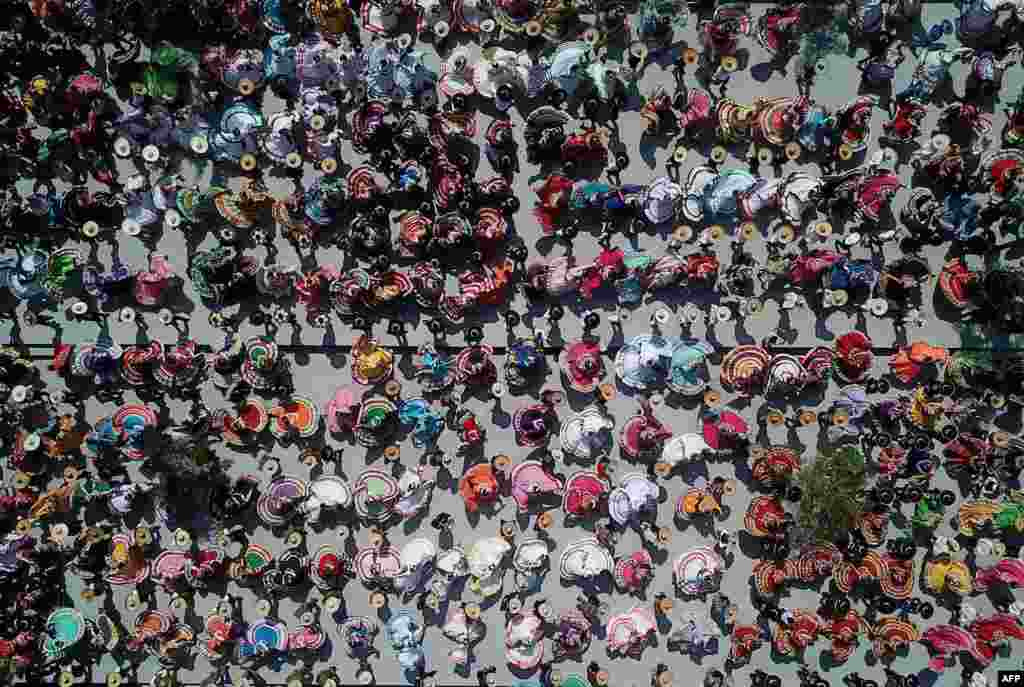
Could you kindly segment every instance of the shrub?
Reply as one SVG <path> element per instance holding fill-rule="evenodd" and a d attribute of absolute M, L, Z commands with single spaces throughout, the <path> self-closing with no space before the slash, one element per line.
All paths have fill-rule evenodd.
<path fill-rule="evenodd" d="M 864 503 L 863 492 L 866 480 L 865 459 L 859 448 L 846 446 L 820 453 L 813 463 L 801 469 L 797 476 L 802 492 L 797 523 L 800 527 L 813 532 L 813 539 L 831 541 L 857 527 Z"/>

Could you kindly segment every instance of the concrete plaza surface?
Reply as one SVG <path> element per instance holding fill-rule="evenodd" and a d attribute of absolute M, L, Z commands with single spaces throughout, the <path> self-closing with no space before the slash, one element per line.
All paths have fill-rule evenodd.
<path fill-rule="evenodd" d="M 853 312 L 837 312 L 818 322 L 807 310 L 791 311 L 791 326 L 799 333 L 792 345 L 805 350 L 858 327 L 865 329 L 879 349 L 873 374 L 887 373 L 889 347 L 920 339 L 948 347 L 959 346 L 958 324 L 941 318 L 933 309 L 934 278 L 924 285 L 924 327 L 895 332 L 892 322 Z M 707 669 L 723 667 L 729 640 L 721 637 L 718 654 L 700 662 L 666 649 L 666 636 L 692 613 L 707 619 L 707 603 L 681 600 L 641 660 L 607 657 L 603 639 L 596 638 L 582 661 L 561 663 L 562 675 L 585 672 L 587 662 L 594 659 L 609 672 L 612 687 L 646 687 L 656 663 L 669 664 L 680 686 L 695 685 Z M 351 384 L 349 351 L 354 332 L 336 319 L 326 331 L 283 325 L 276 340 L 290 349 L 296 392 L 324 407 L 338 386 Z M 455 646 L 433 624 L 426 632 L 427 670 L 437 670 L 439 683 L 476 685 L 475 670 L 496 664 L 499 686 L 516 682 L 504 660 L 504 616 L 497 604 L 487 603 L 483 615 L 488 633 L 473 650 L 476 660 L 469 677 L 451 674 L 447 652 Z M 395 527 L 388 533 L 393 546 L 424 536 L 437 541 L 429 519 L 441 511 L 455 515 L 454 540 L 464 546 L 497 533 L 501 519 L 513 519 L 514 503 L 508 498 L 502 512 L 467 518 L 454 480 L 441 475 L 428 515 L 413 528 Z M 679 475 L 664 481 L 657 522 L 672 526 L 673 539 L 644 600 L 616 592 L 602 596 L 614 614 L 638 604 L 650 606 L 657 591 L 674 596 L 671 564 L 682 552 L 712 541 L 694 528 L 671 525 L 675 501 L 688 487 Z M 499 404 L 469 394 L 464 402 L 487 427 L 485 457 L 503 453 L 522 461 L 527 453 L 515 446 L 510 413 L 532 398 L 508 396 Z M 182 298 L 192 313 L 188 335 L 205 346 L 219 348 L 224 335 L 211 327 L 186 277 L 187 249 L 181 232 L 165 231 L 156 245 L 183 278 Z M 525 113 L 513 108 L 511 116 L 520 145 L 521 169 L 514 182 L 522 206 L 513 224 L 536 260 L 539 250 L 553 258 L 566 249 L 540 241 L 542 231 L 530 213 L 535 197 L 527 183 L 539 170 L 525 162 L 521 134 Z M 759 319 L 710 328 L 698 323 L 691 333 L 712 343 L 722 352 L 735 345 L 760 340 L 777 327 L 781 312 L 777 300 L 769 300 Z M 541 592 L 528 599 L 547 598 L 557 611 L 573 607 L 580 589 L 560 582 L 556 562 L 567 545 L 589 534 L 582 526 L 565 527 L 558 511 L 550 533 L 552 566 Z M 862 50 L 852 57 L 831 57 L 812 94 L 816 102 L 836 109 L 856 96 Z M 665 146 L 650 151 L 651 164 L 640 154 L 643 125 L 637 112 L 622 113 L 620 133 L 632 159 L 621 180 L 625 183 L 645 183 L 662 174 L 669 151 Z M 650 331 L 649 317 L 662 303 L 675 307 L 698 295 L 674 290 L 656 294 L 615 332 L 604 317 L 598 333 L 612 351 L 633 335 Z M 96 340 L 98 326 L 90 323 L 62 322 L 59 334 L 47 326 L 25 326 L 11 333 L 43 358 L 54 342 L 83 343 Z M 788 76 L 759 81 L 757 68 L 734 73 L 727 95 L 743 103 L 759 96 L 797 95 L 792 65 Z M 739 623 L 753 622 L 757 614 L 749 603 L 752 559 L 738 551 L 722 582 L 722 591 L 740 606 Z M 752 495 L 742 480 L 750 473 L 744 464 L 714 463 L 707 465 L 708 476 L 740 477 L 737 492 L 728 498 L 729 514 L 719 525 L 737 533 Z M 115 253 L 124 264 L 143 268 L 148 249 L 140 240 L 118 233 L 115 244 L 81 245 L 83 252 L 107 266 Z M 110 336 L 124 345 L 151 340 L 173 343 L 178 332 L 159 323 L 153 313 L 142 313 L 146 328 L 110 321 Z M 774 663 L 767 645 L 756 652 L 749 665 L 733 673 L 737 685 L 746 685 L 753 668 L 779 674 L 785 686 L 796 685 L 798 662 Z M 334 620 L 325 615 L 320 619 L 335 646 L 313 665 L 313 673 L 334 665 L 343 681 L 354 682 L 357 664 L 344 656 Z M 342 452 L 335 471 L 349 480 L 380 458 L 358 445 L 327 440 Z M 881 667 L 864 663 L 870 642 L 865 636 L 849 662 L 824 674 L 833 686 L 852 670 L 885 684 Z M 655 413 L 677 435 L 699 427 L 699 407 L 663 405 Z M 375 643 L 382 655 L 372 663 L 378 685 L 404 683 L 395 656 L 382 634 Z M 259 454 L 280 458 L 284 473 L 308 479 L 311 471 L 299 461 L 299 447 L 276 445 Z M 111 603 L 130 624 L 123 591 L 91 603 L 78 598 L 76 580 L 71 579 L 71 596 L 89 618 Z M 608 406 L 618 428 L 639 409 L 639 399 L 620 386 L 621 393 Z M 346 586 L 344 608 L 352 615 L 375 615 L 358 580 Z M 485 343 L 503 347 L 509 340 L 498 312 L 483 312 Z M 658 83 L 672 89 L 672 74 L 655 63 L 646 68 L 639 90 L 648 95 Z M 257 473 L 258 458 L 222 447 L 217 454 L 233 461 L 232 474 Z M 893 667 L 901 673 L 926 669 L 927 651 L 916 644 Z M 513 303 L 527 317 L 517 332 L 546 327 L 542 309 L 531 308 L 520 293 Z M 252 541 L 263 545 L 276 555 L 285 551 L 284 541 L 259 525 L 254 512 Z M 346 543 L 333 528 L 318 532 L 307 528 L 306 547 L 311 551 L 328 542 L 342 549 Z M 950 3 L 925 3 L 922 23 L 927 27 L 958 13 Z M 725 394 L 725 401 L 753 424 L 764 402 L 759 396 L 749 402 Z M 794 590 L 781 602 L 787 608 L 817 608 L 817 592 Z M 581 335 L 580 319 L 569 314 L 551 340 L 556 345 Z M 657 256 L 666 248 L 667 233 L 639 235 L 635 246 Z M 1002 93 L 1004 105 L 1015 98 L 1024 80 L 1019 66 L 1008 71 Z M 282 599 L 276 615 L 291 628 L 296 627 L 300 597 Z M 585 230 L 575 241 L 574 252 L 582 261 L 598 254 L 597 241 Z M 182 682 L 198 683 L 214 671 L 201 656 L 192 668 L 178 672 Z M 401 355 L 397 367 L 405 399 L 419 396 L 416 384 L 407 378 L 410 354 Z M 197 629 L 219 598 L 198 595 L 191 619 Z M 433 339 L 411 310 L 408 343 L 413 346 Z M 1021 668 L 1020 653 L 997 658 L 985 673 L 994 683 L 997 669 Z M 606 295 L 590 303 L 565 301 L 572 311 L 594 308 L 606 316 L 614 307 Z M 111 414 L 116 406 L 89 398 L 85 415 L 90 422 Z M 834 399 L 838 388 L 833 382 L 823 396 L 794 404 L 821 411 Z M 791 441 L 783 427 L 752 438 L 760 445 L 784 444 Z M 807 457 L 817 451 L 817 426 L 796 433 Z M 209 409 L 230 408 L 229 402 L 208 383 L 202 397 Z M 624 556 L 641 548 L 639 534 L 627 532 L 615 550 Z M 770 59 L 752 37 L 743 41 L 754 67 Z M 897 89 L 908 82 L 917 60 L 910 54 L 894 78 Z M 231 592 L 242 596 L 247 620 L 254 620 L 255 595 L 232 585 Z M 299 260 L 285 240 L 278 240 L 278 264 L 298 264 Z M 946 249 L 939 247 L 925 250 L 933 276 L 940 270 Z M 804 664 L 817 668 L 826 642 L 822 639 L 805 653 Z M 291 663 L 278 672 L 260 671 L 266 682 L 281 684 L 298 663 Z M 935 679 L 935 685 L 959 685 L 960 667 L 953 666 Z M 899 171 L 907 186 L 892 202 L 897 211 L 907 201 L 911 172 L 905 165 Z M 406 439 L 400 442 L 404 464 L 412 464 L 422 453 Z M 318 264 L 342 263 L 343 255 L 334 248 L 318 251 Z M 556 355 L 551 355 L 545 387 L 560 387 Z M 697 18 L 693 16 L 678 38 L 695 47 Z M 569 405 L 558 409 L 562 421 L 586 403 L 570 394 Z M 875 109 L 870 136 L 875 141 L 888 115 Z M 439 448 L 454 452 L 458 438 L 448 430 L 440 437 Z M 953 66 L 954 89 L 961 94 L 967 67 Z M 702 162 L 703 151 L 691 151 L 682 174 Z M 755 238 L 749 248 L 762 261 L 767 253 L 762 239 Z M 141 667 L 137 678 L 147 680 L 158 666 L 152 660 Z M 281 112 L 283 104 L 267 94 L 265 113 Z M 784 174 L 799 168 L 818 174 L 816 164 L 785 164 Z M 95 670 L 96 681 L 115 667 L 109 657 Z M 286 193 L 288 184 L 268 177 L 271 193 Z M 172 419 L 188 413 L 184 404 L 168 402 Z M 368 546 L 368 531 L 357 528 L 353 535 L 359 547 Z M 932 107 L 922 129 L 930 133 L 939 111 Z M 983 614 L 992 608 L 981 595 L 971 600 Z M 730 261 L 728 240 L 717 247 L 724 265 Z M 949 612 L 939 609 L 928 624 L 946 623 Z M 995 133 L 1001 131 L 1005 118 L 1000 108 L 994 113 Z M 955 488 L 940 469 L 934 486 Z M 43 376 L 58 388 L 63 384 L 39 362 Z M 167 608 L 170 597 L 158 590 L 156 608 Z M 464 344 L 462 331 L 446 338 L 452 347 Z M 362 158 L 346 149 L 345 162 L 356 167 Z M 727 169 L 747 166 L 734 156 L 722 166 Z M 477 177 L 490 177 L 489 163 L 483 159 Z M 379 326 L 377 334 L 384 345 L 395 343 Z M 264 333 L 245 323 L 242 337 Z M 900 256 L 897 246 L 886 247 L 886 260 Z M 478 131 L 484 132 L 491 118 L 481 113 Z M 633 470 L 624 460 L 617 467 L 620 476 Z M 936 533 L 953 535 L 947 519 Z M 464 590 L 462 600 L 481 601 L 470 590 Z M 506 593 L 513 590 L 511 571 L 503 583 Z M 665 333 L 679 334 L 679 324 L 671 322 Z M 757 17 L 768 5 L 754 4 L 751 11 Z M 533 523 L 520 520 L 525 538 Z M 214 170 L 208 168 L 199 183 L 206 184 Z M 135 172 L 131 163 L 123 163 L 122 174 Z M 573 466 L 558 466 L 561 473 L 572 474 Z M 401 602 L 392 597 L 390 608 L 397 611 Z M 717 388 L 717 359 L 711 374 Z M 935 674 L 922 673 L 925 686 Z M 229 184 L 236 189 L 240 178 L 233 176 Z M 209 235 L 201 246 L 217 244 Z M 922 570 L 919 552 L 915 574 Z M 316 177 L 310 168 L 306 182 Z"/>

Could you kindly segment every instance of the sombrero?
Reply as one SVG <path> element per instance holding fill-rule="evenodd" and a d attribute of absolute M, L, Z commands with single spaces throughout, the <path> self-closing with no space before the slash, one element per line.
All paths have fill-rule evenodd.
<path fill-rule="evenodd" d="M 423 398 L 406 398 L 401 401 L 398 408 L 398 419 L 403 426 L 411 427 L 411 438 L 415 448 L 425 448 L 433 443 L 442 430 L 441 415 L 431 407 L 431 402 Z"/>
<path fill-rule="evenodd" d="M 377 181 L 376 174 L 373 168 L 365 165 L 354 168 L 346 178 L 346 185 L 349 197 L 353 200 L 362 201 L 369 201 L 382 189 Z"/>
<path fill-rule="evenodd" d="M 220 131 L 234 139 L 245 136 L 262 128 L 265 123 L 263 115 L 256 106 L 248 102 L 238 102 L 225 109 L 220 118 L 219 127 Z"/>
<path fill-rule="evenodd" d="M 491 242 L 503 240 L 508 232 L 508 221 L 503 213 L 500 209 L 491 207 L 484 207 L 477 211 L 476 223 L 473 231 L 475 239 L 482 242 Z"/>
<path fill-rule="evenodd" d="M 773 536 L 774 532 L 769 528 L 775 523 L 781 524 L 786 514 L 778 500 L 772 496 L 755 496 L 748 505 L 744 520 L 744 527 L 748 533 L 755 537 L 766 537 Z"/>
<path fill-rule="evenodd" d="M 147 640 L 153 638 L 162 636 L 168 633 L 174 625 L 174 617 L 167 611 L 145 610 L 137 614 L 132 624 L 133 626 L 135 637 L 141 640 Z"/>
<path fill-rule="evenodd" d="M 457 95 L 471 96 L 477 91 L 471 76 L 466 74 L 465 68 L 459 70 L 460 63 L 468 64 L 472 58 L 463 46 L 452 51 L 442 68 L 443 73 L 438 83 L 438 88 L 446 97 L 451 98 Z"/>
<path fill-rule="evenodd" d="M 72 376 L 83 377 L 92 376 L 96 384 L 105 384 L 111 381 L 119 369 L 118 363 L 123 352 L 122 348 L 113 341 L 99 341 L 94 344 L 83 344 L 73 348 L 71 354 L 70 368 Z"/>
<path fill-rule="evenodd" d="M 592 341 L 581 340 L 569 345 L 562 354 L 560 367 L 564 378 L 570 387 L 580 393 L 592 393 L 595 389 L 604 375 L 604 366 L 599 343 Z"/>
<path fill-rule="evenodd" d="M 419 212 L 408 211 L 402 214 L 399 219 L 399 252 L 402 257 L 411 258 L 424 255 L 432 236 L 432 220 Z"/>
<path fill-rule="evenodd" d="M 798 471 L 801 465 L 799 453 L 793 448 L 786 446 L 775 446 L 759 450 L 759 454 L 754 460 L 751 468 L 753 479 L 764 487 L 769 487 L 780 479 L 785 479 Z"/>
<path fill-rule="evenodd" d="M 256 204 L 243 199 L 231 192 L 225 191 L 214 196 L 213 203 L 221 217 L 232 227 L 239 229 L 250 229 L 254 227 L 259 219 L 260 206 Z"/>
<path fill-rule="evenodd" d="M 831 348 L 824 346 L 816 346 L 809 351 L 800 359 L 807 376 L 807 381 L 813 383 L 822 383 L 828 380 L 831 376 L 835 357 Z"/>
<path fill-rule="evenodd" d="M 459 492 L 463 499 L 467 509 L 471 512 L 476 512 L 481 502 L 492 502 L 499 497 L 497 479 L 494 468 L 488 463 L 478 463 L 466 469 L 459 483 Z"/>

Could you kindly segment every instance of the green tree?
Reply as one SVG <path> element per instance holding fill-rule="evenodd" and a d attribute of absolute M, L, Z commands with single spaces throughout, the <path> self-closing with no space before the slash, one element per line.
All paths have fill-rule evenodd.
<path fill-rule="evenodd" d="M 798 474 L 798 480 L 802 493 L 797 524 L 802 528 L 813 533 L 813 539 L 831 541 L 840 533 L 849 531 L 856 526 L 864 505 L 863 492 L 866 480 L 865 459 L 860 450 L 854 447 L 843 447 L 820 453 L 813 463 L 803 468 Z"/>

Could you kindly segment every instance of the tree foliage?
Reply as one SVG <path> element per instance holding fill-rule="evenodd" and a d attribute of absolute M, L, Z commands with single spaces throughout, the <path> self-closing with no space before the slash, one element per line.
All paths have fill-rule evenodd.
<path fill-rule="evenodd" d="M 802 492 L 797 522 L 799 526 L 813 532 L 816 540 L 834 541 L 837 536 L 856 527 L 864 505 L 863 492 L 866 480 L 865 459 L 860 450 L 854 447 L 843 447 L 820 453 L 813 463 L 803 468 L 797 475 Z"/>

